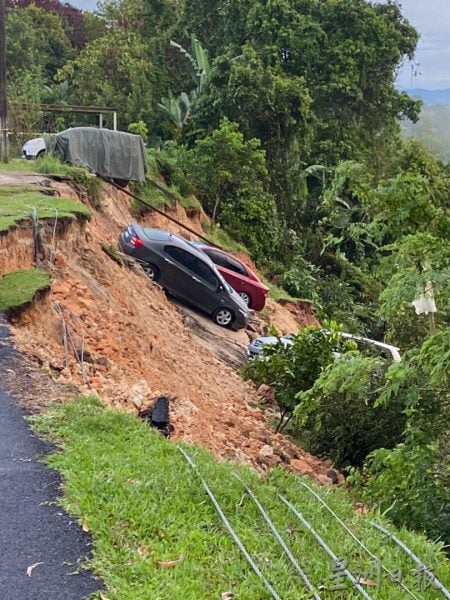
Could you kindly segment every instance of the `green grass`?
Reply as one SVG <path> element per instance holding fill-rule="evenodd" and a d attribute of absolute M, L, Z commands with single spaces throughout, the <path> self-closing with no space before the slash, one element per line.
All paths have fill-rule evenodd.
<path fill-rule="evenodd" d="M 61 162 L 55 155 L 51 154 L 45 154 L 44 156 L 35 161 L 36 169 L 38 173 L 49 175 L 64 176 L 70 176 L 71 171 L 74 167 L 68 164 Z"/>
<path fill-rule="evenodd" d="M 66 177 L 76 186 L 83 188 L 86 192 L 93 206 L 96 210 L 101 210 L 101 202 L 103 187 L 103 181 L 97 177 L 86 169 L 61 162 L 58 157 L 52 154 L 46 154 L 36 162 L 36 170 L 40 173 L 55 177 Z"/>
<path fill-rule="evenodd" d="M 269 596 L 232 541 L 196 477 L 175 445 L 154 432 L 144 423 L 129 415 L 105 410 L 97 400 L 82 398 L 67 405 L 56 406 L 49 412 L 32 419 L 34 426 L 40 433 L 56 442 L 61 450 L 48 459 L 49 465 L 61 472 L 65 483 L 64 507 L 90 529 L 93 537 L 93 569 L 106 582 L 106 595 L 110 600 L 218 600 L 223 592 L 231 591 L 238 600 L 265 600 Z M 309 597 L 240 483 L 232 474 L 236 470 L 253 489 L 315 586 L 330 586 L 334 565 L 309 534 L 277 498 L 276 491 L 281 490 L 308 519 L 337 555 L 347 558 L 351 571 L 371 574 L 375 568 L 356 544 L 309 493 L 299 483 L 297 478 L 279 469 L 263 480 L 247 468 L 217 462 L 206 452 L 198 448 L 185 446 L 195 461 L 236 531 L 267 577 L 284 600 L 297 600 Z M 383 562 L 390 569 L 402 570 L 405 583 L 414 588 L 414 565 L 391 543 L 369 525 L 369 516 L 356 515 L 344 491 L 313 485 L 315 489 Z M 427 542 L 419 535 L 403 531 L 397 534 L 435 570 L 436 575 L 444 582 L 449 580 L 450 570 L 438 546 Z M 405 593 L 383 576 L 381 589 L 372 595 L 378 599 L 394 600 L 405 598 Z M 345 592 L 320 591 L 322 598 L 356 599 L 360 596 L 346 584 Z M 419 595 L 426 600 L 436 598 L 436 591 L 430 588 Z M 178 561 L 169 568 L 164 561 Z"/>
<path fill-rule="evenodd" d="M 122 255 L 121 255 L 113 245 L 104 243 L 103 245 L 102 243 L 102 250 L 115 262 L 120 266 L 125 266 L 126 262 Z"/>
<path fill-rule="evenodd" d="M 79 216 L 87 218 L 92 214 L 82 203 L 71 199 L 50 196 L 34 191 L 26 191 L 24 192 L 4 194 L 0 192 L 0 231 L 7 231 L 21 221 L 28 219 L 32 213 L 33 207 L 35 207 L 38 219 L 54 218 L 57 213 L 59 218 L 68 218 L 73 219 Z"/>
<path fill-rule="evenodd" d="M 181 196 L 180 194 L 180 204 L 185 208 L 190 208 L 194 209 L 199 210 L 203 207 L 202 206 L 200 202 L 196 197 L 192 195 L 187 197 L 185 196 Z"/>
<path fill-rule="evenodd" d="M 214 226 L 208 221 L 203 221 L 201 224 L 206 236 L 212 243 L 217 245 L 227 251 L 232 252 L 239 252 L 246 253 L 250 258 L 250 252 L 244 245 L 236 241 L 223 229 L 218 225 Z"/>
<path fill-rule="evenodd" d="M 7 311 L 20 308 L 29 304 L 38 292 L 47 289 L 50 285 L 50 278 L 48 274 L 37 269 L 31 269 L 21 270 L 5 274 L 0 280 L 0 311 Z"/>
<path fill-rule="evenodd" d="M 150 182 L 145 181 L 143 182 L 130 182 L 130 190 L 136 195 L 142 198 L 148 206 L 145 205 L 141 202 L 134 199 L 130 210 L 137 216 L 145 215 L 151 208 L 157 208 L 161 206 L 167 206 L 171 208 L 174 206 L 174 202 L 169 197 L 169 196 L 151 184 Z"/>
<path fill-rule="evenodd" d="M 27 160 L 23 159 L 11 159 L 8 163 L 4 163 L 0 162 L 0 172 L 10 171 L 13 172 L 30 172 L 35 173 L 37 172 L 36 167 L 38 161 Z"/>
<path fill-rule="evenodd" d="M 272 283 L 266 278 L 263 275 L 262 279 L 263 283 L 269 287 L 269 291 L 268 296 L 277 302 L 280 300 L 284 300 L 294 302 L 298 299 L 292 296 L 285 290 L 279 286 Z"/>

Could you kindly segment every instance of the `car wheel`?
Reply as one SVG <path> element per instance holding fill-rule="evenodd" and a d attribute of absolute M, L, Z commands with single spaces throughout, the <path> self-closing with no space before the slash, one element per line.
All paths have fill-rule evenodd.
<path fill-rule="evenodd" d="M 46 154 L 46 151 L 45 150 L 41 150 L 36 156 L 36 160 L 43 158 Z"/>
<path fill-rule="evenodd" d="M 143 263 L 142 267 L 145 273 L 149 278 L 151 280 L 155 282 L 158 280 L 159 276 L 159 271 L 156 266 L 150 263 Z"/>
<path fill-rule="evenodd" d="M 220 308 L 215 311 L 213 315 L 213 319 L 215 323 L 223 327 L 227 327 L 232 323 L 234 319 L 234 315 L 232 311 L 226 308 Z"/>
<path fill-rule="evenodd" d="M 244 301 L 247 306 L 250 306 L 251 302 L 251 299 L 249 294 L 245 292 L 239 292 L 239 295 Z"/>

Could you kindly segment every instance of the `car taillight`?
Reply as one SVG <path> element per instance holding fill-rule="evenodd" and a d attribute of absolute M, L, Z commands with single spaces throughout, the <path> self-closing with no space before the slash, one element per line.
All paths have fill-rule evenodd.
<path fill-rule="evenodd" d="M 130 243 L 136 248 L 145 246 L 144 245 L 142 241 L 139 237 L 135 236 L 133 236 L 130 240 Z"/>

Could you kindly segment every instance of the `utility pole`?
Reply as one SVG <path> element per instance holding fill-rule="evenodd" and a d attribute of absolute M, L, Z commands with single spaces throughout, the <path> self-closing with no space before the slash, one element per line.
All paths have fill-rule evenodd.
<path fill-rule="evenodd" d="M 5 25 L 5 0 L 0 0 L 0 119 L 1 141 L 1 156 L 2 162 L 7 163 L 8 161 L 8 145 L 7 122 L 7 100 L 6 77 L 6 48 Z"/>

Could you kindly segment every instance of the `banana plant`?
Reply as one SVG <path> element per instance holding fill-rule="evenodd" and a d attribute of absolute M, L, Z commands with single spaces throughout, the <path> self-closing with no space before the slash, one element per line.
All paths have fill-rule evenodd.
<path fill-rule="evenodd" d="M 190 53 L 178 43 L 170 40 L 170 45 L 178 50 L 189 62 L 191 66 L 191 77 L 196 87 L 188 93 L 182 92 L 177 98 L 169 88 L 168 97 L 163 97 L 158 105 L 169 117 L 175 131 L 173 131 L 174 137 L 179 138 L 188 122 L 192 111 L 192 106 L 195 101 L 203 92 L 211 74 L 211 69 L 207 52 L 203 47 L 199 40 L 192 34 L 191 39 L 192 53 Z"/>
<path fill-rule="evenodd" d="M 192 68 L 191 75 L 196 87 L 194 91 L 196 92 L 196 97 L 203 92 L 211 74 L 211 68 L 207 51 L 203 47 L 200 41 L 196 37 L 195 35 L 191 34 L 191 41 L 192 53 L 189 52 L 179 44 L 171 40 L 170 45 L 178 50 L 190 63 Z"/>

